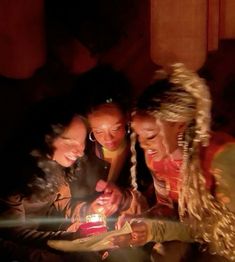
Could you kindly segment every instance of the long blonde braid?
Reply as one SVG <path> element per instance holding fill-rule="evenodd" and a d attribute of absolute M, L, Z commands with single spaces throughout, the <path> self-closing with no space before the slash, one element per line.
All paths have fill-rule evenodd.
<path fill-rule="evenodd" d="M 132 165 L 130 170 L 131 176 L 131 182 L 132 188 L 136 191 L 137 191 L 137 187 L 138 187 L 136 179 L 136 172 L 137 160 L 135 147 L 136 141 L 136 135 L 133 131 L 130 136 L 131 144 L 130 148 L 132 153 L 131 160 Z"/>
<path fill-rule="evenodd" d="M 165 89 L 168 91 L 158 91 L 156 96 L 154 96 L 156 88 L 160 89 L 161 85 L 168 85 L 162 82 L 157 86 L 152 85 L 149 93 L 142 96 L 142 100 L 137 107 L 136 111 L 140 110 L 163 120 L 171 122 L 183 122 L 188 123 L 184 136 L 183 153 L 183 161 L 181 169 L 181 174 L 182 182 L 179 189 L 179 213 L 181 221 L 190 225 L 195 240 L 208 243 L 210 251 L 223 256 L 231 260 L 235 260 L 235 215 L 231 212 L 221 203 L 214 198 L 206 188 L 206 182 L 202 171 L 200 155 L 200 146 L 208 146 L 210 137 L 210 115 L 211 103 L 209 91 L 203 80 L 196 74 L 186 69 L 183 64 L 178 63 L 171 66 L 172 70 L 168 76 L 169 86 Z"/>
<path fill-rule="evenodd" d="M 189 147 L 184 158 L 185 163 L 183 165 L 181 170 L 182 182 L 179 200 L 179 212 L 181 220 L 187 222 L 191 226 L 193 235 L 197 240 L 201 240 L 208 243 L 211 251 L 233 260 L 235 259 L 235 250 L 234 246 L 235 240 L 235 217 L 233 213 L 229 211 L 226 207 L 215 199 L 206 188 L 206 182 L 202 170 L 200 160 L 200 145 L 207 146 L 209 141 L 210 121 L 210 107 L 211 105 L 209 93 L 204 81 L 195 74 L 189 71 L 181 64 L 175 64 L 173 67 L 173 72 L 171 76 L 170 81 L 176 85 L 181 87 L 196 99 L 195 124 L 193 128 L 194 132 L 187 130 L 185 136 L 185 142 Z"/>

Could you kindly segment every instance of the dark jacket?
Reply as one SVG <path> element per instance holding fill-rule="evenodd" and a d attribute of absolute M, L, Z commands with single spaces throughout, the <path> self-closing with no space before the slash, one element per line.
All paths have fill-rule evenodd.
<path fill-rule="evenodd" d="M 25 156 L 19 155 L 18 160 L 11 166 L 6 166 L 9 170 L 8 175 L 5 179 L 5 183 L 1 185 L 0 196 L 0 220 L 1 218 L 0 238 L 9 241 L 23 245 L 40 248 L 47 248 L 46 240 L 53 239 L 72 239 L 78 236 L 74 233 L 69 233 L 64 231 L 64 225 L 73 220 L 80 219 L 80 215 L 81 207 L 86 203 L 79 201 L 72 203 L 66 170 L 60 166 L 54 161 L 45 158 L 41 158 L 29 154 Z"/>
<path fill-rule="evenodd" d="M 105 160 L 104 157 L 101 145 L 96 142 L 88 142 L 87 146 L 86 155 L 83 159 L 79 160 L 77 164 L 77 169 L 75 173 L 74 171 L 75 176 L 73 180 L 70 184 L 71 188 L 72 196 L 80 200 L 84 200 L 89 201 L 95 199 L 98 195 L 95 191 L 96 182 L 100 179 L 107 180 L 108 175 L 110 168 L 110 163 Z M 138 190 L 143 193 L 148 190 L 148 189 L 152 183 L 152 179 L 151 174 L 145 163 L 143 152 L 137 144 L 136 150 L 137 152 L 137 176 Z M 115 183 L 120 189 L 124 191 L 128 188 L 131 188 L 131 180 L 130 169 L 132 165 L 131 160 L 131 152 L 129 151 L 127 155 L 127 158 L 123 166 Z"/>

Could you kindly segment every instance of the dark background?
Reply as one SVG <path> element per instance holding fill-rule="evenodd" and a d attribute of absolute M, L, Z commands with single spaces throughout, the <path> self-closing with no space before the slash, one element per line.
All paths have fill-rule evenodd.
<path fill-rule="evenodd" d="M 0 75 L 0 118 L 1 122 L 0 143 L 4 143 L 17 130 L 25 111 L 34 103 L 48 97 L 67 94 L 73 86 L 77 76 L 87 71 L 96 65 L 109 63 L 116 69 L 123 71 L 127 76 L 133 86 L 133 96 L 137 96 L 151 80 L 154 70 L 158 68 L 151 60 L 149 55 L 150 39 L 150 8 L 149 1 L 139 0 L 67 0 L 52 0 L 45 1 L 44 14 L 46 55 L 45 62 L 33 71 L 31 75 L 24 77 L 9 77 L 5 75 Z M 219 42 L 218 51 L 208 54 L 206 62 L 199 72 L 202 76 L 206 78 L 210 87 L 214 103 L 213 109 L 214 125 L 216 129 L 224 130 L 235 135 L 235 125 L 234 121 L 235 111 L 233 104 L 235 100 L 235 40 L 224 40 Z M 0 20 L 0 25 L 4 22 Z"/>

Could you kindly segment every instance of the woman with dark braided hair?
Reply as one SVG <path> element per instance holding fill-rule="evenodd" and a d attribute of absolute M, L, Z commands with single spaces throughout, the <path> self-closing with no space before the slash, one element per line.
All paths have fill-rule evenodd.
<path fill-rule="evenodd" d="M 130 172 L 131 162 L 130 139 L 129 135 L 130 131 L 129 111 L 131 102 L 130 98 L 131 86 L 127 78 L 122 72 L 115 69 L 110 65 L 103 64 L 96 67 L 84 74 L 78 77 L 76 86 L 72 93 L 74 105 L 78 105 L 79 109 L 83 103 L 84 111 L 87 117 L 90 128 L 87 144 L 87 169 L 91 167 L 96 168 L 95 172 L 86 172 L 86 174 L 78 174 L 78 179 L 72 185 L 72 192 L 75 197 L 80 197 L 81 193 L 81 185 L 86 184 L 89 189 L 89 182 L 100 178 L 103 180 L 98 183 L 100 189 L 104 188 L 104 194 L 100 198 L 100 212 L 102 212 L 107 216 L 112 216 L 110 227 L 114 226 L 114 218 L 124 213 L 140 213 L 146 206 L 145 200 L 143 201 L 129 189 L 131 185 Z M 148 186 L 151 181 L 151 176 L 146 166 L 144 161 L 138 161 L 138 169 L 142 170 L 142 177 L 138 177 L 139 185 L 139 191 L 144 191 Z M 115 191 L 113 198 L 110 193 L 105 191 L 106 185 L 109 185 L 109 190 Z M 128 201 L 132 198 L 137 198 L 136 203 Z M 138 153 L 138 160 L 143 158 L 143 152 L 141 151 L 141 158 Z M 134 205 L 130 206 L 130 202 Z"/>
<path fill-rule="evenodd" d="M 144 152 L 146 163 L 152 174 L 156 195 L 156 205 L 153 210 L 151 218 L 136 219 L 131 221 L 133 232 L 129 244 L 139 246 L 151 241 L 159 243 L 155 246 L 160 247 L 161 255 L 155 253 L 155 261 L 180 261 L 186 252 L 190 242 L 196 242 L 212 254 L 201 253 L 199 261 L 206 257 L 206 261 L 220 261 L 235 260 L 235 195 L 233 187 L 235 183 L 234 163 L 235 159 L 235 139 L 224 133 L 215 133 L 210 130 L 210 113 L 211 101 L 208 89 L 203 80 L 194 73 L 185 68 L 184 64 L 174 64 L 169 74 L 165 73 L 164 77 L 158 73 L 158 79 L 148 87 L 139 99 L 135 109 L 132 114 L 132 124 L 133 132 L 131 136 L 133 149 L 137 138 Z M 132 184 L 136 187 L 135 176 L 135 166 L 132 166 Z M 134 149 L 132 159 L 136 163 Z"/>

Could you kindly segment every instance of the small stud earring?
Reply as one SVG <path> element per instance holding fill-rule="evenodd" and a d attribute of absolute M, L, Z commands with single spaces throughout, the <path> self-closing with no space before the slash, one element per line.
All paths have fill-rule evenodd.
<path fill-rule="evenodd" d="M 126 133 L 129 135 L 131 132 L 131 127 L 129 122 L 126 126 Z"/>
<path fill-rule="evenodd" d="M 184 145 L 183 137 L 183 133 L 181 131 L 178 135 L 177 139 L 178 145 L 179 147 L 183 147 Z"/>

